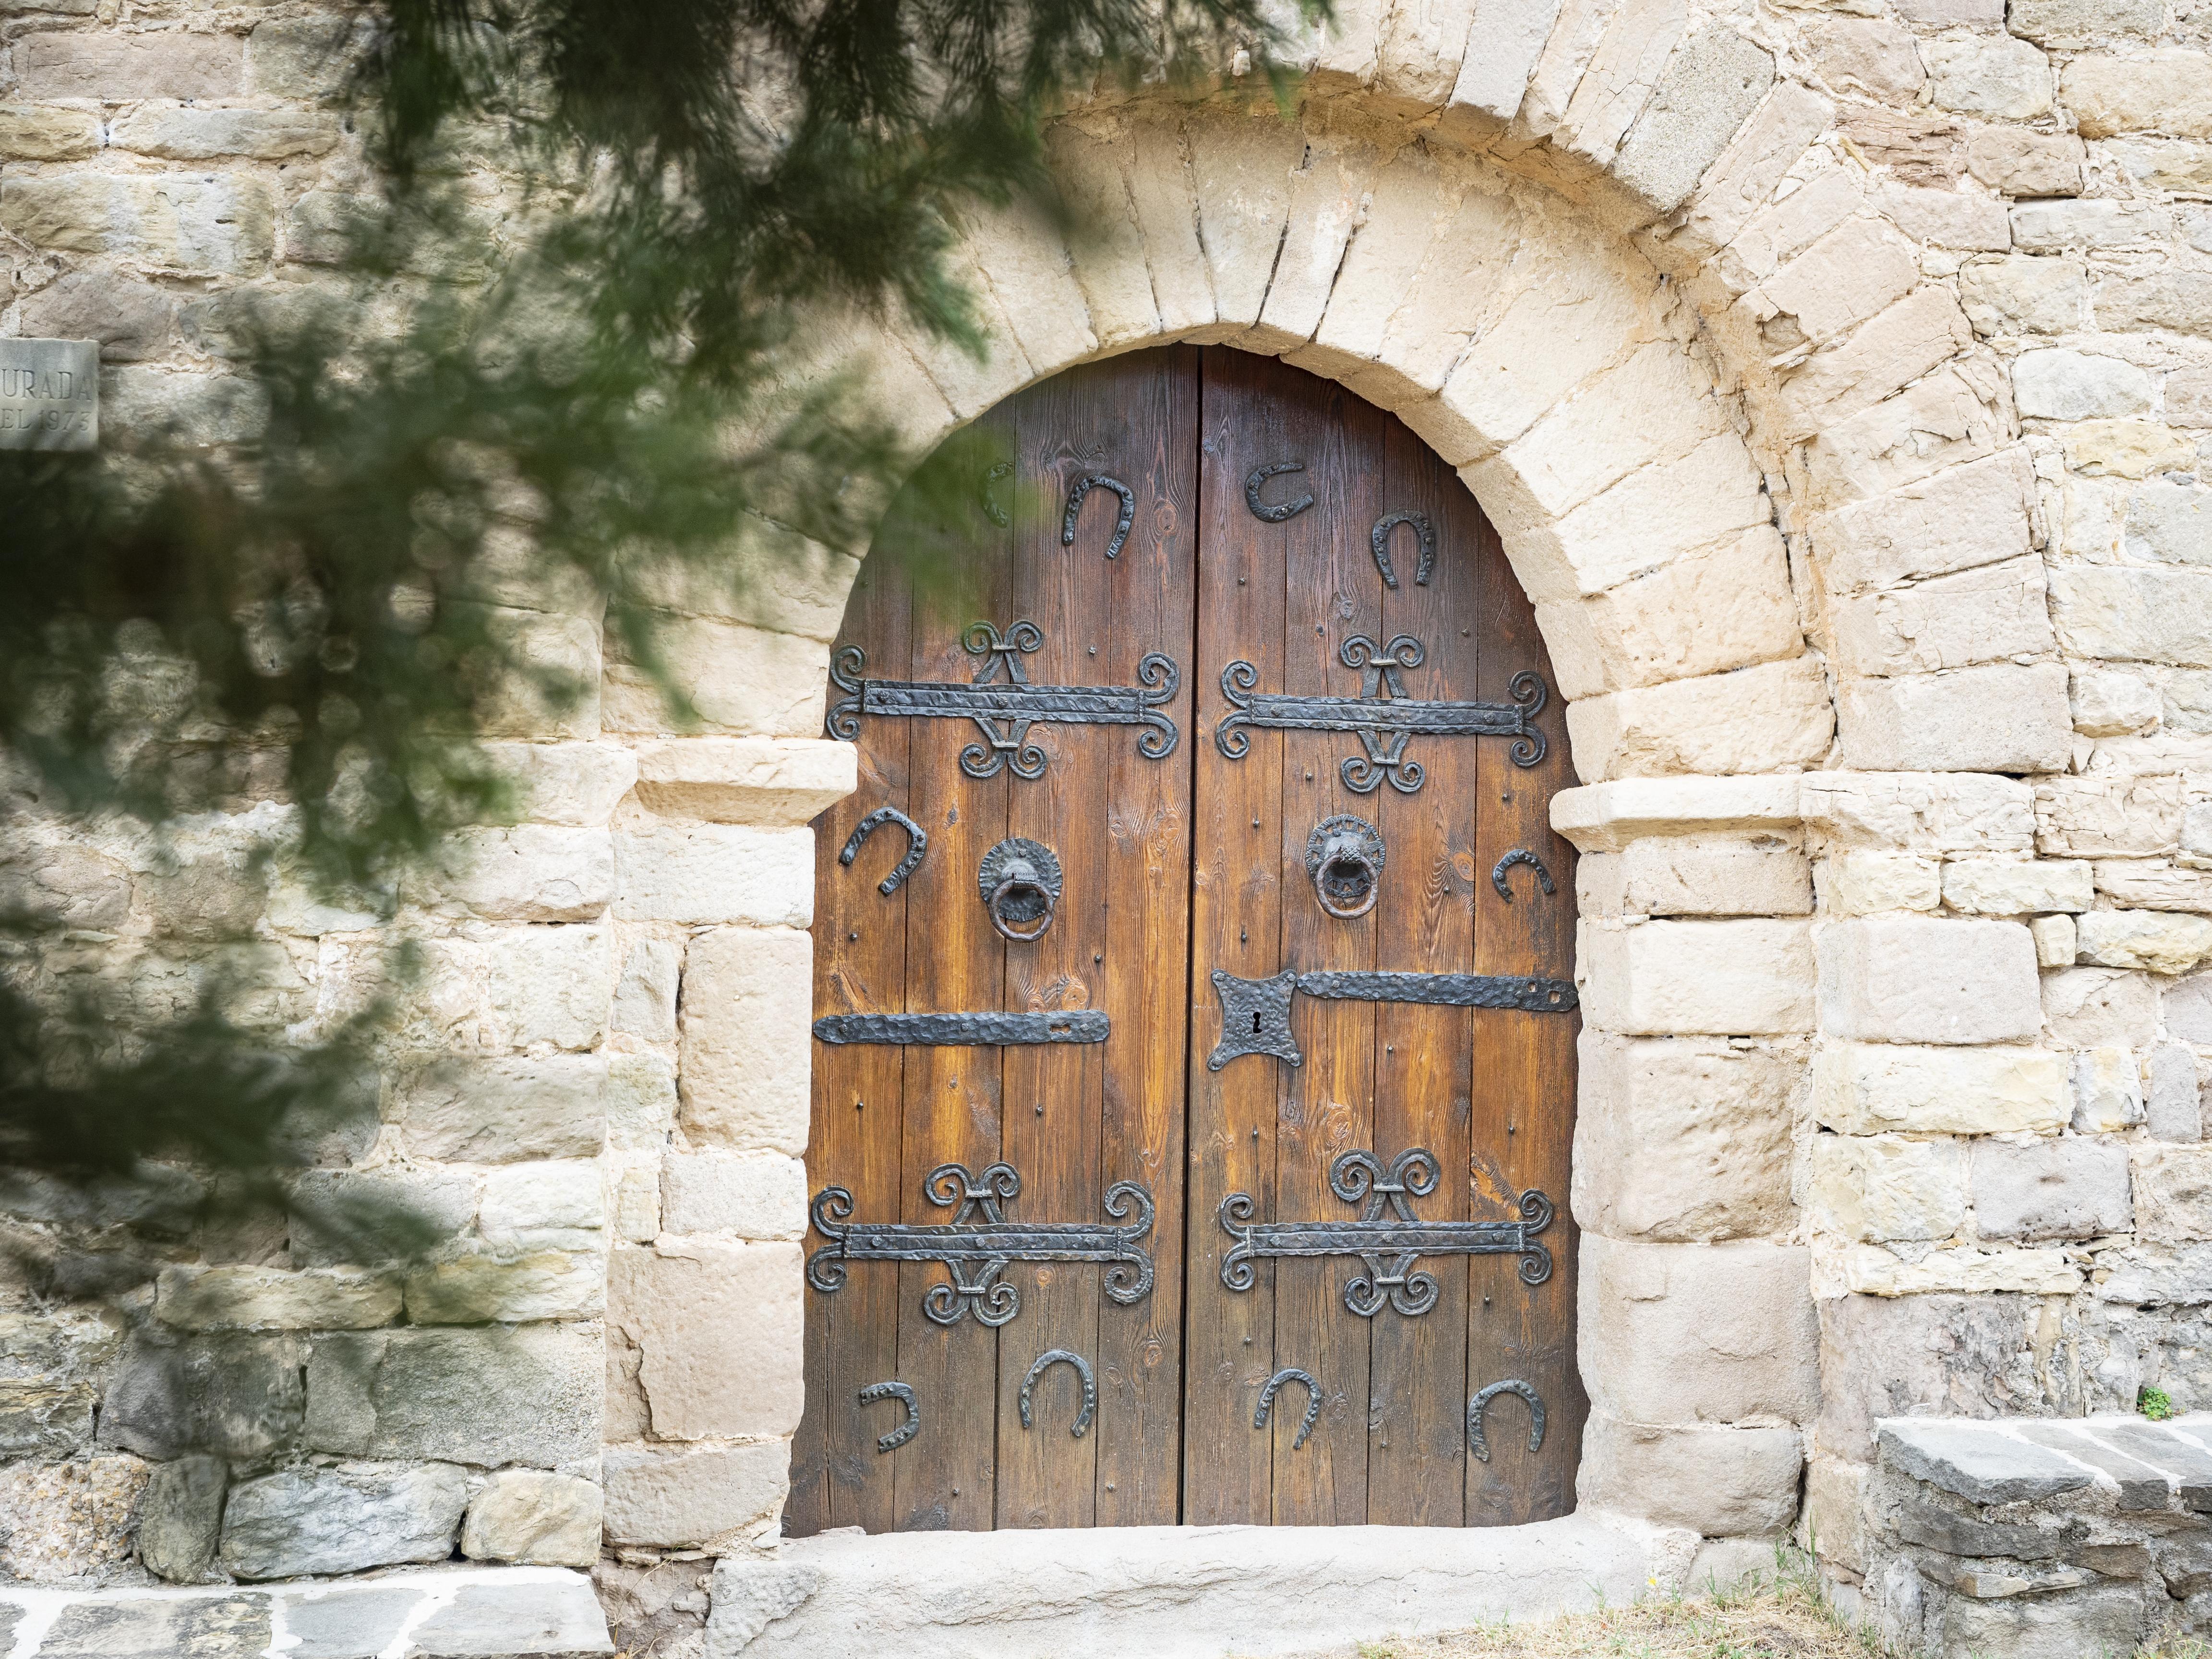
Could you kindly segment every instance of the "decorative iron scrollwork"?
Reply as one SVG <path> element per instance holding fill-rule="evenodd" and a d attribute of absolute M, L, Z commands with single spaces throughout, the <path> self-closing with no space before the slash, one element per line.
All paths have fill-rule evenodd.
<path fill-rule="evenodd" d="M 1372 1151 L 1344 1152 L 1330 1166 L 1330 1188 L 1340 1200 L 1364 1205 L 1358 1221 L 1338 1223 L 1253 1222 L 1255 1201 L 1247 1193 L 1231 1194 L 1219 1205 L 1217 1219 L 1236 1243 L 1222 1260 L 1220 1280 L 1232 1292 L 1251 1289 L 1258 1259 L 1358 1255 L 1365 1267 L 1345 1285 L 1343 1304 L 1353 1315 L 1371 1318 L 1387 1304 L 1405 1316 L 1418 1316 L 1435 1307 L 1439 1293 L 1436 1279 L 1415 1266 L 1423 1254 L 1518 1255 L 1518 1275 L 1525 1285 L 1541 1285 L 1553 1272 L 1550 1253 L 1534 1237 L 1553 1219 L 1553 1205 L 1540 1190 L 1526 1190 L 1518 1198 L 1519 1219 L 1508 1222 L 1426 1221 L 1414 1213 L 1410 1201 L 1436 1189 L 1440 1167 L 1432 1152 L 1416 1147 L 1401 1153 L 1387 1170 Z"/>
<path fill-rule="evenodd" d="M 861 1014 L 824 1016 L 813 1023 L 813 1035 L 825 1043 L 951 1047 L 1022 1046 L 1052 1043 L 1093 1043 L 1104 1042 L 1109 1034 L 1110 1016 L 1103 1011 L 1079 1010 L 1060 1012 L 975 1012 L 945 1013 Z"/>
<path fill-rule="evenodd" d="M 1285 461 L 1256 467 L 1247 476 L 1243 489 L 1249 509 L 1256 519 L 1267 523 L 1284 523 L 1315 505 L 1315 498 L 1310 492 L 1279 504 L 1264 504 L 1259 497 L 1262 483 L 1273 476 L 1303 473 L 1305 470 L 1302 462 Z"/>
<path fill-rule="evenodd" d="M 1023 837 L 1009 837 L 994 846 L 980 862 L 978 878 L 981 896 L 994 929 L 1010 942 L 1033 943 L 1050 929 L 1062 888 L 1061 866 L 1050 847 Z"/>
<path fill-rule="evenodd" d="M 1324 818 L 1310 834 L 1304 855 L 1305 868 L 1313 882 L 1320 905 L 1332 918 L 1354 920 L 1372 909 L 1379 895 L 1379 878 L 1387 856 L 1384 839 L 1375 825 L 1354 815 L 1344 814 Z"/>
<path fill-rule="evenodd" d="M 1018 1395 L 1019 1419 L 1025 1431 L 1032 1427 L 1031 1398 L 1035 1385 L 1047 1369 L 1056 1364 L 1067 1364 L 1075 1370 L 1081 1382 L 1081 1403 L 1072 1429 L 1073 1437 L 1079 1439 L 1084 1437 L 1093 1420 L 1097 1401 L 1097 1386 L 1091 1364 L 1079 1354 L 1066 1349 L 1054 1349 L 1041 1354 L 1026 1373 Z"/>
<path fill-rule="evenodd" d="M 1278 1389 L 1289 1382 L 1302 1382 L 1307 1389 L 1308 1400 L 1304 1413 L 1291 1445 L 1292 1452 L 1301 1449 L 1319 1419 L 1322 1406 L 1322 1395 L 1315 1378 L 1304 1370 L 1288 1367 L 1275 1373 L 1265 1384 L 1260 1395 L 1253 1421 L 1255 1429 L 1266 1429 L 1271 1406 Z"/>
<path fill-rule="evenodd" d="M 1400 525 L 1410 525 L 1416 532 L 1419 546 L 1416 586 L 1427 586 L 1436 557 L 1437 542 L 1433 526 L 1426 515 L 1413 510 L 1388 514 L 1376 522 L 1370 532 L 1370 551 L 1388 587 L 1395 591 L 1400 585 L 1394 570 L 1389 545 L 1392 531 Z"/>
<path fill-rule="evenodd" d="M 970 684 L 880 680 L 865 677 L 866 654 L 860 647 L 846 647 L 834 654 L 830 676 L 835 685 L 849 695 L 831 705 L 824 719 L 830 737 L 856 741 L 862 715 L 970 720 L 985 739 L 964 747 L 958 760 L 963 773 L 977 780 L 996 776 L 1003 767 L 1025 781 L 1042 776 L 1048 757 L 1029 736 L 1033 723 L 1145 726 L 1137 751 L 1146 759 L 1163 759 L 1176 749 L 1179 733 L 1160 706 L 1173 700 L 1179 688 L 1179 671 L 1171 659 L 1154 652 L 1138 664 L 1139 687 L 1031 685 L 1019 658 L 1041 647 L 1045 636 L 1033 622 L 1021 619 L 1002 635 L 988 622 L 974 623 L 963 633 L 963 650 L 981 659 Z"/>
<path fill-rule="evenodd" d="M 991 487 L 993 483 L 1012 474 L 1016 469 L 1011 461 L 1000 461 L 992 465 L 988 471 L 980 491 L 980 505 L 987 518 L 998 527 L 1003 529 L 1011 528 L 1011 517 L 1007 511 L 995 498 Z"/>
<path fill-rule="evenodd" d="M 1247 980 L 1216 969 L 1211 977 L 1222 1008 L 1222 1036 L 1207 1059 L 1208 1069 L 1218 1071 L 1232 1060 L 1249 1054 L 1269 1054 L 1296 1066 L 1304 1062 L 1289 1024 L 1294 991 L 1328 1000 L 1402 1002 L 1424 1005 L 1550 1013 L 1571 1012 L 1579 999 L 1569 981 L 1470 975 L 1360 971 L 1284 972 L 1266 979 Z"/>
<path fill-rule="evenodd" d="M 1012 1261 L 1104 1262 L 1103 1291 L 1117 1305 L 1132 1305 L 1151 1293 L 1154 1265 L 1140 1243 L 1153 1225 L 1154 1206 L 1147 1190 L 1134 1182 L 1120 1182 L 1107 1189 L 1101 1205 L 1109 1220 L 1105 1224 L 1009 1222 L 1002 1206 L 1019 1195 L 1021 1177 L 1011 1164 L 996 1163 L 977 1174 L 954 1162 L 933 1169 L 923 1185 L 928 1200 L 942 1207 L 958 1206 L 950 1224 L 849 1222 L 854 1201 L 849 1189 L 831 1185 L 815 1196 L 809 1209 L 813 1228 L 831 1243 L 811 1255 L 805 1270 L 809 1285 L 823 1294 L 835 1293 L 844 1283 L 848 1264 L 856 1261 L 937 1261 L 945 1265 L 951 1282 L 932 1285 L 923 1297 L 923 1312 L 934 1324 L 954 1326 L 971 1310 L 981 1324 L 995 1328 L 1014 1319 L 1021 1310 L 1018 1291 L 999 1277 Z"/>
<path fill-rule="evenodd" d="M 1481 1462 L 1490 1462 L 1490 1449 L 1484 1434 L 1484 1414 L 1489 1402 L 1499 1394 L 1512 1394 L 1526 1401 L 1533 1415 L 1528 1446 L 1531 1453 L 1540 1450 L 1546 1430 L 1547 1411 L 1535 1389 L 1528 1382 L 1516 1379 L 1506 1379 L 1487 1385 L 1471 1397 L 1467 1408 L 1467 1434 L 1470 1451 Z"/>
<path fill-rule="evenodd" d="M 1133 526 L 1134 508 L 1134 494 L 1127 484 L 1109 475 L 1101 472 L 1085 474 L 1072 486 L 1064 513 L 1061 538 L 1063 546 L 1073 546 L 1079 514 L 1085 497 L 1095 488 L 1104 488 L 1115 493 L 1120 500 L 1120 510 L 1104 556 L 1109 560 L 1117 559 Z"/>
<path fill-rule="evenodd" d="M 928 846 L 928 835 L 913 818 L 897 808 L 886 805 L 872 811 L 861 819 L 838 854 L 839 866 L 850 867 L 869 835 L 886 823 L 898 823 L 908 835 L 907 852 L 889 876 L 878 884 L 878 891 L 885 896 L 892 896 L 921 864 Z"/>
<path fill-rule="evenodd" d="M 1395 790 L 1409 794 L 1420 789 L 1425 774 L 1419 762 L 1404 757 L 1411 736 L 1509 736 L 1515 738 L 1509 757 L 1517 767 L 1534 767 L 1547 752 L 1547 739 L 1534 720 L 1547 702 L 1548 689 L 1534 671 L 1522 671 L 1510 682 L 1511 703 L 1414 700 L 1407 696 L 1401 670 L 1419 666 L 1425 651 L 1419 640 L 1401 634 L 1383 648 L 1365 635 L 1353 635 L 1340 647 L 1340 661 L 1363 674 L 1362 691 L 1357 698 L 1294 696 L 1255 692 L 1258 669 L 1243 659 L 1231 662 L 1221 673 L 1221 690 L 1234 708 L 1215 726 L 1216 747 L 1227 760 L 1241 760 L 1249 750 L 1249 728 L 1354 732 L 1361 738 L 1365 754 L 1345 757 L 1340 767 L 1343 783 L 1355 793 L 1372 793 L 1386 777 Z"/>
<path fill-rule="evenodd" d="M 1553 878 L 1536 854 L 1527 848 L 1515 848 L 1500 857 L 1491 873 L 1492 884 L 1504 902 L 1513 902 L 1513 896 L 1507 878 L 1509 871 L 1516 865 L 1527 865 L 1534 869 L 1536 881 L 1543 893 L 1549 895 L 1556 893 L 1556 886 Z"/>
<path fill-rule="evenodd" d="M 895 1380 L 866 1386 L 858 1391 L 858 1401 L 863 1406 L 888 1399 L 899 1401 L 905 1409 L 905 1420 L 892 1431 L 878 1437 L 876 1444 L 879 1454 L 887 1454 L 914 1439 L 921 1425 L 915 1391 L 909 1384 Z"/>

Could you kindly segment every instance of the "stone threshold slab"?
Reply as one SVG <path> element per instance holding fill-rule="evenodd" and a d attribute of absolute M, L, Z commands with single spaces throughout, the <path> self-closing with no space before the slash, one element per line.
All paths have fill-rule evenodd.
<path fill-rule="evenodd" d="M 181 1659 L 255 1659 L 271 1653 L 287 1659 L 514 1659 L 518 1656 L 599 1655 L 614 1650 L 590 1580 L 583 1573 L 551 1567 L 459 1567 L 397 1572 L 377 1577 L 192 1588 L 133 1588 L 88 1590 L 0 1586 L 0 1659 L 109 1659 L 125 1656 Z"/>
<path fill-rule="evenodd" d="M 1686 1580 L 1698 1542 L 1694 1534 L 1586 1511 L 1559 1520 L 1509 1528 L 1146 1528 L 864 1535 L 854 1529 L 822 1534 L 717 1564 L 707 1638 L 707 1659 L 1256 1659 L 1358 1640 L 1426 1633 L 1626 1602 Z"/>

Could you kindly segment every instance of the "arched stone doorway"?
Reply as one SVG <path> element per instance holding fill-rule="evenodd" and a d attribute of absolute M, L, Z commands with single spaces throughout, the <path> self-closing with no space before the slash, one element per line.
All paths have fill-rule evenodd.
<path fill-rule="evenodd" d="M 945 603 L 880 556 L 857 584 L 838 644 L 830 729 L 860 745 L 860 789 L 818 821 L 807 1419 L 796 1446 L 789 1531 L 1243 1522 L 1497 1525 L 1569 1512 L 1586 1405 L 1574 1364 L 1575 1228 L 1565 1202 L 1574 1109 L 1573 850 L 1549 828 L 1550 796 L 1572 781 L 1552 672 L 1531 606 L 1469 491 L 1405 425 L 1342 388 L 1265 357 L 1187 345 L 1124 355 L 1038 385 L 983 417 L 1007 458 L 954 495 L 961 594 Z"/>

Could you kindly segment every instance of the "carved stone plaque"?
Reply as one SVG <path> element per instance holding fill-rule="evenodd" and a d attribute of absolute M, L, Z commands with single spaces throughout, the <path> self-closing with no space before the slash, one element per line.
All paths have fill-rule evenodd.
<path fill-rule="evenodd" d="M 90 451 L 98 448 L 98 343 L 89 341 L 0 338 L 0 450 Z"/>

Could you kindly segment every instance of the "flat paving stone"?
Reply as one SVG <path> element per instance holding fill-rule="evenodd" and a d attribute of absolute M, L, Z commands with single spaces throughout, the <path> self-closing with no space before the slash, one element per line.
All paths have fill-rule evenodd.
<path fill-rule="evenodd" d="M 2090 1472 L 2045 1448 L 2006 1435 L 1995 1425 L 1965 1419 L 1879 1419 L 1876 1425 L 1879 1451 L 1902 1472 L 1978 1504 L 1990 1504 L 2052 1497 L 2094 1484 Z"/>
<path fill-rule="evenodd" d="M 386 1588 L 374 1583 L 283 1593 L 282 1609 L 285 1632 L 297 1644 L 285 1649 L 286 1659 L 374 1659 L 389 1647 L 426 1596 L 421 1587 Z"/>
<path fill-rule="evenodd" d="M 2035 1422 L 2018 1425 L 2018 1433 L 2037 1443 L 2081 1460 L 2112 1479 L 2118 1486 L 2120 1510 L 2137 1512 L 2166 1510 L 2172 1491 L 2162 1470 L 2111 1446 L 2087 1431 L 2087 1423 Z"/>

